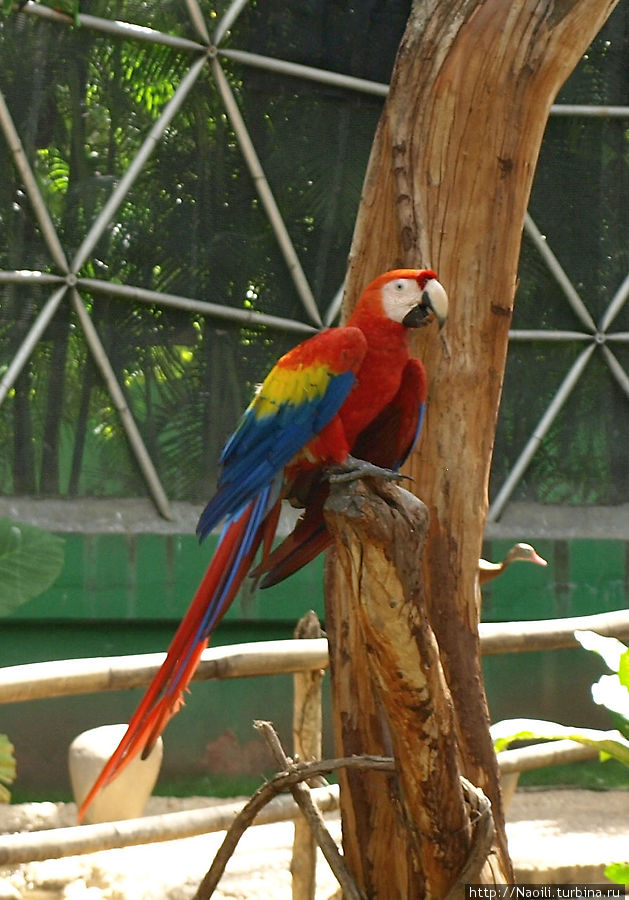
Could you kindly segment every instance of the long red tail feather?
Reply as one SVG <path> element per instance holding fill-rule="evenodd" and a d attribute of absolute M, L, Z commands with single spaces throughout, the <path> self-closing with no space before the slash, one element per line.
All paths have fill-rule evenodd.
<path fill-rule="evenodd" d="M 236 572 L 232 574 L 232 565 L 248 522 L 248 516 L 244 515 L 226 529 L 186 614 L 173 637 L 165 659 L 152 681 L 134 714 L 120 743 L 104 767 L 79 809 L 78 818 L 79 823 L 97 794 L 139 754 L 147 755 L 171 718 L 184 702 L 183 695 L 198 665 L 201 656 L 208 643 L 208 638 L 199 636 L 204 619 L 223 586 L 227 577 L 231 575 L 231 586 L 222 601 L 222 608 L 217 610 L 212 629 L 218 624 L 242 584 L 265 532 L 264 526 L 259 527 L 249 552 L 241 559 Z"/>

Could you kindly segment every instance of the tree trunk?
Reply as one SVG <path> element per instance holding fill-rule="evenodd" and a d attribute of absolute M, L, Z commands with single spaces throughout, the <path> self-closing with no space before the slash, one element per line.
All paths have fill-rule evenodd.
<path fill-rule="evenodd" d="M 337 723 L 346 735 L 358 734 L 362 745 L 345 746 L 344 752 L 385 753 L 396 760 L 396 774 L 386 778 L 376 773 L 360 779 L 345 778 L 342 783 L 352 796 L 353 818 L 343 821 L 345 855 L 368 898 L 446 896 L 469 857 L 472 831 L 457 759 L 457 745 L 452 704 L 439 659 L 438 648 L 425 612 L 420 559 L 428 524 L 427 508 L 411 494 L 396 487 L 370 482 L 333 489 L 326 505 L 326 521 L 335 541 L 338 566 L 331 568 L 327 596 L 334 599 L 327 611 L 328 632 L 334 652 L 331 662 L 335 684 L 343 687 L 354 721 Z M 361 639 L 360 672 L 346 652 L 344 624 L 336 618 L 340 599 Z M 373 743 L 365 747 L 366 730 Z"/>
<path fill-rule="evenodd" d="M 427 505 L 430 517 L 424 567 L 426 601 L 452 699 L 463 774 L 490 797 L 496 822 L 496 875 L 499 882 L 513 880 L 504 830 L 496 761 L 488 731 L 489 719 L 482 681 L 478 636 L 480 598 L 476 575 L 486 516 L 489 471 L 515 291 L 523 220 L 548 111 L 559 89 L 616 4 L 614 0 L 529 0 L 515 5 L 498 0 L 415 0 L 393 73 L 391 88 L 372 149 L 350 257 L 345 303 L 349 312 L 363 287 L 380 272 L 402 265 L 434 267 L 451 298 L 450 318 L 440 340 L 431 327 L 417 336 L 415 350 L 426 364 L 430 386 L 424 433 L 408 468 L 415 479 L 413 489 Z M 342 752 L 372 752 L 383 735 L 374 723 L 379 716 L 366 677 L 368 656 L 343 598 L 335 598 L 333 642 L 342 637 L 342 647 L 332 646 L 332 658 L 341 661 L 352 688 L 332 682 Z M 342 791 L 343 822 L 379 821 L 378 793 Z M 379 863 L 392 872 L 405 862 L 394 848 L 398 832 L 390 830 Z M 357 849 L 352 865 L 365 869 L 372 863 Z"/>

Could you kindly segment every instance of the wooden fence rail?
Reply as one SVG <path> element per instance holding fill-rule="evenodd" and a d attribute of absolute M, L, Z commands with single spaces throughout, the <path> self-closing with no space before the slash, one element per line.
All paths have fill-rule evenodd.
<path fill-rule="evenodd" d="M 136 688 L 148 685 L 165 658 L 164 652 L 114 657 L 99 657 L 37 663 L 0 668 L 0 704 L 81 694 Z M 327 639 L 322 638 L 306 640 L 285 640 L 245 643 L 229 646 L 208 648 L 203 654 L 193 680 L 224 679 L 304 672 L 328 667 Z"/>
<path fill-rule="evenodd" d="M 175 840 L 227 829 L 241 810 L 243 801 L 226 801 L 218 805 L 115 822 L 66 827 L 0 836 L 0 866 L 12 865 L 139 845 L 154 842 Z M 521 771 L 557 763 L 588 759 L 597 756 L 596 750 L 568 741 L 560 741 L 550 744 L 536 745 L 502 752 L 499 756 L 501 775 L 517 775 Z M 282 796 L 273 799 L 258 815 L 254 824 L 266 824 L 298 819 L 301 814 L 292 797 Z M 313 799 L 322 812 L 332 812 L 338 809 L 339 800 L 338 785 L 331 784 L 311 791 Z"/>
<path fill-rule="evenodd" d="M 47 662 L 0 668 L 0 704 L 80 694 L 137 688 L 148 684 L 165 658 L 163 653 L 112 657 L 100 657 Z M 295 673 L 328 668 L 327 639 L 312 639 L 267 641 L 207 648 L 193 680 L 208 680 Z M 573 635 L 574 630 L 592 630 L 604 635 L 629 640 L 629 610 L 569 618 L 498 623 L 481 623 L 480 630 L 481 651 L 484 655 L 575 647 L 579 646 Z"/>
<path fill-rule="evenodd" d="M 43 833 L 3 835 L 0 840 L 0 865 L 12 864 L 179 838 L 226 828 L 242 805 L 226 803 L 221 806 L 113 823 L 56 829 Z M 79 659 L 31 664 L 0 668 L 0 704 L 88 693 L 136 688 L 147 685 L 163 661 L 165 653 Z M 302 639 L 247 643 L 206 649 L 194 680 L 222 679 L 280 674 L 303 673 L 328 667 L 328 648 L 326 638 Z M 581 617 L 523 622 L 485 623 L 480 626 L 481 649 L 484 655 L 579 646 L 574 637 L 574 630 L 592 630 L 622 639 L 629 639 L 629 610 Z M 552 744 L 540 744 L 502 752 L 498 757 L 501 774 L 513 778 L 513 790 L 518 772 L 547 765 L 595 757 L 596 750 L 568 741 L 559 741 Z M 291 797 L 278 797 L 265 810 L 255 824 L 296 818 L 299 811 Z M 333 785 L 312 791 L 320 810 L 329 811 L 338 808 L 338 789 Z"/>
<path fill-rule="evenodd" d="M 39 831 L 17 833 L 0 836 L 0 866 L 15 865 L 28 862 L 52 859 L 156 842 L 174 840 L 226 830 L 242 809 L 243 801 L 226 801 L 222 804 L 108 823 L 70 826 Z M 284 795 L 272 799 L 259 814 L 254 824 L 268 824 L 297 819 L 302 814 L 292 797 Z M 311 789 L 313 798 L 321 812 L 330 812 L 338 809 L 338 785 Z"/>
<path fill-rule="evenodd" d="M 580 646 L 574 637 L 574 630 L 591 630 L 605 636 L 615 637 L 622 640 L 629 639 L 629 609 L 612 612 L 555 619 L 497 623 L 482 623 L 479 628 L 481 651 L 484 655 L 569 648 Z"/>

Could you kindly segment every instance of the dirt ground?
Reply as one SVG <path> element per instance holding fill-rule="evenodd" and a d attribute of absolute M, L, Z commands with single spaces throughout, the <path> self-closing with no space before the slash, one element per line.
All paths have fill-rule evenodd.
<path fill-rule="evenodd" d="M 518 881 L 525 883 L 601 883 L 604 865 L 629 859 L 629 792 L 561 791 L 517 791 L 508 813 L 508 829 L 511 852 L 518 874 Z M 224 832 L 181 840 L 0 868 L 0 900 L 191 900 L 224 836 Z M 215 895 L 218 900 L 287 900 L 291 897 L 290 862 L 293 827 L 290 823 L 253 827 L 244 835 Z M 37 803 L 0 808 L 0 829 L 3 833 L 74 825 L 74 804 Z M 147 815 L 207 805 L 206 798 L 151 798 Z M 325 861 L 321 858 L 318 868 L 317 900 L 327 900 L 336 893 L 337 885 Z M 328 816 L 328 825 L 335 838 L 340 839 L 340 826 L 336 816 Z"/>
<path fill-rule="evenodd" d="M 550 790 L 518 790 L 507 812 L 507 828 L 510 850 L 519 883 L 577 883 L 594 884 L 607 882 L 603 874 L 605 866 L 612 862 L 629 862 L 629 791 Z"/>

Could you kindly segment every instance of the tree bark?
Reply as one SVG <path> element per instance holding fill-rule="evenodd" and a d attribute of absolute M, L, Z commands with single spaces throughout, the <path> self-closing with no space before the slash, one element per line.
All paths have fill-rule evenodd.
<path fill-rule="evenodd" d="M 337 565 L 329 568 L 327 621 L 336 698 L 336 734 L 341 734 L 345 752 L 390 753 L 396 761 L 396 775 L 366 773 L 357 778 L 347 773 L 341 778 L 342 791 L 352 797 L 343 809 L 344 853 L 359 883 L 369 898 L 446 896 L 469 856 L 472 831 L 459 771 L 453 709 L 439 659 L 438 649 L 423 606 L 422 573 L 418 563 L 428 524 L 426 507 L 410 493 L 371 481 L 333 490 L 326 505 L 326 521 L 335 541 Z M 345 641 L 348 621 L 357 635 L 361 651 L 355 659 Z M 342 622 L 336 617 L 339 607 L 348 614 Z"/>
<path fill-rule="evenodd" d="M 429 327 L 417 336 L 414 349 L 426 364 L 430 386 L 424 433 L 409 466 L 416 492 L 428 506 L 430 521 L 424 564 L 426 601 L 452 699 L 463 774 L 490 797 L 496 821 L 496 868 L 498 880 L 513 880 L 503 823 L 497 767 L 488 731 L 489 719 L 482 680 L 478 634 L 480 599 L 476 575 L 486 517 L 489 472 L 515 291 L 523 220 L 547 116 L 556 94 L 616 4 L 616 0 L 526 0 L 515 5 L 498 0 L 415 0 L 395 65 L 390 91 L 371 152 L 349 263 L 345 302 L 348 313 L 363 287 L 380 272 L 399 266 L 430 266 L 436 270 L 452 301 L 449 321 L 440 340 Z M 342 639 L 344 647 L 331 647 L 332 658 L 353 683 L 351 691 L 332 684 L 345 752 L 365 752 L 363 741 L 378 743 L 373 723 L 379 715 L 363 679 L 367 656 L 343 598 L 333 612 L 335 640 Z M 341 791 L 344 822 L 378 816 L 376 795 L 364 792 Z M 389 871 L 399 862 L 388 859 Z M 346 674 L 350 663 L 356 677 Z"/>

